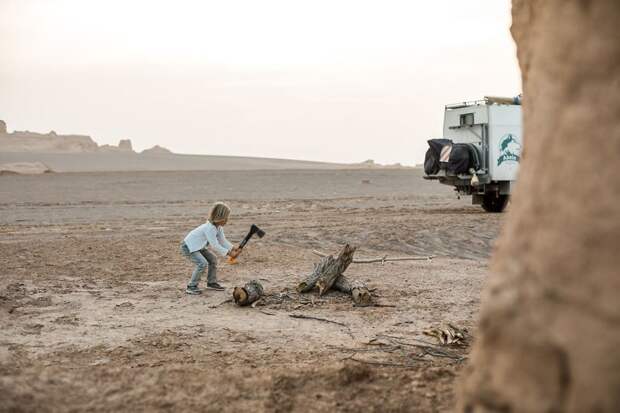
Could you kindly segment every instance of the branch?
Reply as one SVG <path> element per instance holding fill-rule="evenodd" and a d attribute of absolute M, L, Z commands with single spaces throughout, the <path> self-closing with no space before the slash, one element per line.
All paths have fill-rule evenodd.
<path fill-rule="evenodd" d="M 361 363 L 386 367 L 390 367 L 407 368 L 420 366 L 413 363 L 402 364 L 402 363 L 383 362 L 369 361 L 358 359 L 351 357 L 346 359 Z M 408 357 L 411 359 L 421 361 L 429 361 L 427 360 L 421 359 L 413 357 Z"/>
<path fill-rule="evenodd" d="M 360 264 L 365 263 L 374 263 L 378 262 L 382 263 L 393 261 L 415 261 L 430 260 L 436 257 L 434 256 L 412 257 L 400 257 L 390 258 L 386 255 L 380 258 L 366 259 L 353 259 L 352 263 Z M 321 257 L 325 257 L 329 255 L 312 249 L 312 253 Z"/>
<path fill-rule="evenodd" d="M 341 326 L 348 327 L 346 324 L 339 322 L 321 318 L 296 314 L 289 314 L 289 317 L 300 319 L 306 319 L 319 321 L 336 324 Z"/>

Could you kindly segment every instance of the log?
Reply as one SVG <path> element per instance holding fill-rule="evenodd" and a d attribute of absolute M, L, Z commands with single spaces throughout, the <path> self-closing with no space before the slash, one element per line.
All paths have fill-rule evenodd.
<path fill-rule="evenodd" d="M 255 280 L 251 280 L 242 287 L 235 287 L 233 291 L 233 298 L 236 304 L 240 306 L 246 306 L 251 304 L 259 299 L 263 294 L 263 288 L 259 281 Z"/>
<path fill-rule="evenodd" d="M 308 292 L 315 288 L 317 282 L 320 275 L 328 268 L 334 265 L 335 258 L 330 255 L 325 257 L 318 263 L 314 265 L 314 270 L 305 280 L 298 284 L 297 288 L 296 288 L 299 293 L 303 293 Z"/>
<path fill-rule="evenodd" d="M 353 255 L 356 249 L 357 248 L 346 244 L 340 252 L 335 260 L 331 264 L 326 266 L 324 271 L 319 276 L 316 282 L 316 284 L 319 289 L 319 296 L 321 296 L 331 288 L 335 281 L 347 268 L 353 260 Z"/>
<path fill-rule="evenodd" d="M 322 295 L 330 289 L 333 288 L 346 294 L 351 295 L 355 305 L 362 306 L 368 306 L 372 305 L 372 297 L 370 292 L 366 285 L 360 281 L 351 281 L 343 275 L 344 272 L 351 263 L 354 262 L 353 257 L 356 248 L 346 244 L 335 259 L 332 255 L 324 255 L 319 263 L 315 264 L 313 272 L 297 286 L 297 292 L 302 293 L 312 290 L 315 286 L 319 286 L 319 295 Z"/>
<path fill-rule="evenodd" d="M 356 306 L 368 306 L 372 305 L 372 296 L 369 290 L 366 285 L 362 282 L 357 280 L 350 281 L 347 277 L 341 274 L 336 280 L 333 285 L 333 288 L 337 290 L 346 294 L 350 294 Z"/>

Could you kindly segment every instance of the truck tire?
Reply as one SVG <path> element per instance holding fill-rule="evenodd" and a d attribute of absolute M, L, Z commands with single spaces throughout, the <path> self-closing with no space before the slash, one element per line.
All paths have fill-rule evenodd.
<path fill-rule="evenodd" d="M 482 206 L 484 210 L 488 212 L 497 213 L 502 212 L 505 208 L 507 204 L 508 200 L 508 195 L 502 195 L 494 193 L 485 194 L 482 202 Z"/>

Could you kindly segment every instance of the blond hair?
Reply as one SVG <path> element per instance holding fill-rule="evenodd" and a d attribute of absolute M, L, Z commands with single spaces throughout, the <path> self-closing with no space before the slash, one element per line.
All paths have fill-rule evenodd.
<path fill-rule="evenodd" d="M 230 212 L 230 207 L 226 204 L 222 202 L 216 202 L 212 207 L 209 214 L 208 220 L 213 224 L 220 223 L 227 220 L 229 216 Z"/>

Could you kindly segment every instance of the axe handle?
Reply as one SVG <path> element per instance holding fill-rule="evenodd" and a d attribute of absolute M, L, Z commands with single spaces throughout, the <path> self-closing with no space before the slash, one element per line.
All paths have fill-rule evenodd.
<path fill-rule="evenodd" d="M 251 232 L 249 232 L 240 243 L 238 247 L 240 249 L 242 249 L 247 243 L 252 236 L 254 234 Z"/>

